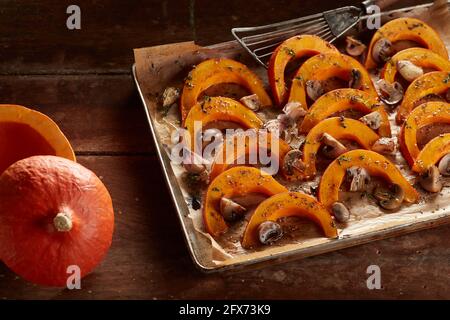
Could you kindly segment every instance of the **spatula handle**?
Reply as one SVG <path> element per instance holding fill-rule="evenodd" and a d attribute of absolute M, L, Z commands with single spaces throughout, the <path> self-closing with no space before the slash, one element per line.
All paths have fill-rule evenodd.
<path fill-rule="evenodd" d="M 362 4 L 367 14 L 367 8 L 371 6 L 371 5 L 375 5 L 379 7 L 381 8 L 379 9 L 384 9 L 399 1 L 397 0 L 367 0 L 362 3 Z"/>

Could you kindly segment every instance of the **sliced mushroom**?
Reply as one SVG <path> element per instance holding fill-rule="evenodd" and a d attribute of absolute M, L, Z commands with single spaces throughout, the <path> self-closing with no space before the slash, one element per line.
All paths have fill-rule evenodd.
<path fill-rule="evenodd" d="M 362 75 L 360 70 L 356 69 L 352 69 L 349 83 L 349 88 L 352 88 L 357 89 L 361 87 L 362 79 Z"/>
<path fill-rule="evenodd" d="M 180 90 L 174 87 L 167 87 L 164 91 L 162 97 L 162 106 L 165 108 L 170 106 L 176 102 L 180 95 Z"/>
<path fill-rule="evenodd" d="M 443 187 L 442 180 L 441 182 L 439 169 L 435 166 L 434 165 L 430 167 L 429 167 L 427 171 L 421 176 L 419 181 L 421 186 L 427 191 L 429 192 L 436 193 L 441 191 Z"/>
<path fill-rule="evenodd" d="M 271 221 L 264 221 L 259 225 L 257 229 L 259 241 L 263 244 L 265 245 L 273 243 L 279 240 L 283 235 L 283 231 L 281 225 L 275 222 Z"/>
<path fill-rule="evenodd" d="M 223 197 L 222 197 L 220 201 L 220 211 L 222 215 L 225 220 L 231 222 L 236 221 L 243 217 L 245 212 L 247 211 L 247 209 L 239 204 L 230 199 Z"/>
<path fill-rule="evenodd" d="M 395 82 L 391 84 L 387 82 L 383 79 L 379 79 L 376 83 L 377 86 L 380 92 L 380 98 L 385 104 L 390 105 L 396 105 L 402 100 L 404 91 L 402 86 L 399 82 Z"/>
<path fill-rule="evenodd" d="M 306 167 L 301 158 L 302 158 L 302 152 L 297 149 L 293 149 L 295 150 L 291 150 L 284 156 L 283 163 L 283 168 L 285 172 L 289 175 L 291 175 L 294 173 L 294 169 L 299 171 L 303 171 Z"/>
<path fill-rule="evenodd" d="M 358 119 L 372 129 L 375 130 L 379 129 L 381 125 L 382 119 L 380 112 L 376 111 L 374 111 Z"/>
<path fill-rule="evenodd" d="M 190 173 L 196 174 L 200 174 L 206 170 L 206 166 L 205 164 L 206 160 L 196 153 L 193 152 L 187 149 L 186 148 L 184 158 L 182 164 L 186 171 Z"/>
<path fill-rule="evenodd" d="M 404 191 L 400 185 L 396 184 L 391 184 L 389 187 L 377 186 L 374 191 L 374 197 L 380 202 L 378 202 L 381 207 L 388 210 L 393 210 L 398 209 L 401 205 L 404 199 Z"/>
<path fill-rule="evenodd" d="M 372 56 L 374 60 L 378 63 L 382 63 L 386 62 L 393 53 L 392 43 L 387 39 L 385 38 L 380 38 L 374 45 L 372 51 Z"/>
<path fill-rule="evenodd" d="M 349 220 L 350 216 L 350 212 L 346 206 L 341 202 L 334 202 L 331 209 L 333 214 L 337 221 L 342 222 L 346 222 Z"/>
<path fill-rule="evenodd" d="M 306 116 L 306 110 L 303 108 L 301 103 L 296 101 L 291 101 L 293 102 L 289 102 L 284 106 L 283 111 L 286 115 L 295 121 L 302 117 Z"/>
<path fill-rule="evenodd" d="M 403 78 L 409 82 L 411 82 L 420 76 L 424 74 L 424 72 L 422 68 L 412 63 L 411 61 L 407 60 L 399 60 L 397 63 L 397 69 Z"/>
<path fill-rule="evenodd" d="M 365 191 L 369 182 L 370 182 L 370 176 L 366 169 L 360 167 L 355 166 L 348 168 L 346 172 L 347 176 L 350 180 L 350 184 L 349 191 L 354 192 L 356 192 Z"/>
<path fill-rule="evenodd" d="M 279 119 L 271 119 L 264 124 L 264 128 L 268 130 L 270 133 L 275 134 L 279 137 L 281 129 L 280 122 L 277 120 Z"/>
<path fill-rule="evenodd" d="M 394 138 L 391 138 L 383 137 L 379 139 L 372 145 L 372 150 L 379 153 L 389 154 L 394 152 L 396 148 L 396 144 Z"/>
<path fill-rule="evenodd" d="M 321 81 L 315 80 L 310 80 L 306 81 L 306 92 L 309 98 L 314 101 L 318 99 L 319 97 L 325 93 L 324 89 L 322 85 Z"/>
<path fill-rule="evenodd" d="M 240 102 L 246 106 L 249 109 L 256 112 L 257 111 L 259 110 L 261 106 L 261 102 L 259 98 L 256 94 L 252 94 L 252 95 L 245 96 L 240 99 Z"/>
<path fill-rule="evenodd" d="M 347 36 L 346 39 L 346 52 L 350 55 L 354 57 L 356 57 L 362 55 L 366 49 L 366 45 L 365 45 L 360 41 L 350 36 Z"/>
<path fill-rule="evenodd" d="M 446 155 L 439 161 L 438 167 L 440 174 L 442 174 L 444 176 L 450 176 L 450 153 Z"/>
<path fill-rule="evenodd" d="M 330 159 L 334 159 L 338 157 L 342 154 L 348 151 L 348 149 L 341 143 L 329 134 L 327 133 L 323 133 L 322 138 L 321 136 L 320 140 L 324 145 L 323 149 L 322 147 L 322 152 L 326 157 Z"/>

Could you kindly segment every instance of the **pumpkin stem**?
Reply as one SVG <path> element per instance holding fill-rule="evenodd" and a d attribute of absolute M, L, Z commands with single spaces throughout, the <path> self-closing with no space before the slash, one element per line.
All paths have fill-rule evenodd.
<path fill-rule="evenodd" d="M 62 232 L 67 232 L 71 230 L 72 228 L 72 216 L 66 213 L 62 212 L 57 214 L 53 220 L 54 226 L 57 231 Z"/>

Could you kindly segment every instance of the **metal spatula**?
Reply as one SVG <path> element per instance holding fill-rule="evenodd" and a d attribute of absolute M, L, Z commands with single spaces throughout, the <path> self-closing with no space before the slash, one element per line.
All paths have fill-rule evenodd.
<path fill-rule="evenodd" d="M 312 15 L 277 23 L 262 26 L 233 28 L 231 33 L 247 51 L 261 64 L 266 67 L 269 59 L 272 53 L 278 45 L 288 38 L 300 34 L 313 34 L 321 37 L 329 42 L 333 42 L 360 21 L 368 17 L 368 8 L 373 5 L 377 5 L 381 9 L 388 7 L 399 0 L 368 0 L 363 2 L 359 8 L 354 6 L 348 6 Z M 383 12 L 380 15 L 390 14 L 396 12 L 406 12 L 414 9 L 432 6 L 432 2 L 427 4 L 404 8 Z"/>

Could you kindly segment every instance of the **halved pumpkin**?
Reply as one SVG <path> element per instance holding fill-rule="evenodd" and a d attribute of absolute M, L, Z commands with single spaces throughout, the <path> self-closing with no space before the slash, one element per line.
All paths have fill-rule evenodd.
<path fill-rule="evenodd" d="M 233 164 L 242 157 L 246 157 L 250 158 L 253 156 L 261 156 L 260 151 L 266 150 L 266 154 L 270 156 L 272 159 L 277 158 L 278 164 L 282 163 L 282 160 L 287 152 L 292 148 L 283 140 L 271 135 L 271 133 L 261 132 L 254 132 L 255 136 L 253 137 L 243 134 L 234 135 L 226 138 L 219 148 L 217 150 L 211 167 L 210 178 L 212 180 L 217 176 L 228 169 Z M 276 139 L 276 144 L 272 147 L 272 139 Z M 249 153 L 254 153 L 250 157 Z M 243 142 L 243 145 L 238 144 Z"/>
<path fill-rule="evenodd" d="M 271 99 L 264 88 L 264 85 L 261 79 L 243 64 L 230 59 L 220 58 L 222 59 L 212 59 L 204 61 L 196 66 L 189 74 L 186 79 L 182 92 L 180 108 L 181 108 L 181 115 L 183 123 L 192 107 L 196 104 L 201 93 L 207 89 L 215 85 L 225 83 L 233 83 L 244 87 L 252 93 L 257 95 L 263 107 L 272 105 Z"/>
<path fill-rule="evenodd" d="M 404 17 L 406 18 L 399 18 L 391 21 L 383 25 L 373 36 L 369 46 L 367 57 L 365 63 L 365 68 L 370 69 L 376 68 L 377 64 L 373 58 L 372 54 L 375 43 L 382 38 L 388 39 L 392 43 L 403 40 L 407 40 L 414 41 L 444 58 L 448 60 L 448 55 L 445 44 L 443 42 L 436 31 L 431 27 L 422 21 L 414 18 Z"/>
<path fill-rule="evenodd" d="M 412 82 L 411 83 L 405 93 L 401 104 L 397 112 L 397 116 L 396 117 L 397 123 L 402 123 L 408 116 L 411 111 L 419 104 L 421 104 L 420 101 L 428 96 L 439 95 L 445 94 L 450 88 L 450 72 L 440 71 L 436 71 L 427 73 L 419 77 Z"/>
<path fill-rule="evenodd" d="M 285 79 L 285 69 L 289 62 L 294 59 L 298 59 L 307 56 L 311 56 L 322 53 L 333 52 L 337 53 L 338 51 L 334 46 L 317 36 L 313 35 L 302 35 L 289 38 L 279 45 L 273 53 L 269 62 L 268 71 L 268 75 L 269 81 L 275 101 L 279 106 L 285 103 L 288 97 L 288 92 Z"/>
<path fill-rule="evenodd" d="M 384 79 L 389 83 L 393 83 L 396 81 L 397 69 L 397 62 L 401 60 L 407 60 L 420 67 L 432 69 L 438 71 L 443 71 L 450 72 L 450 61 L 436 53 L 430 50 L 421 48 L 410 48 L 401 51 L 395 54 L 385 65 L 381 72 L 380 77 Z"/>
<path fill-rule="evenodd" d="M 450 133 L 445 133 L 447 134 L 442 134 L 436 137 L 426 144 L 417 157 L 413 167 L 413 171 L 420 173 L 424 172 L 431 166 L 435 164 L 444 156 L 450 152 Z"/>
<path fill-rule="evenodd" d="M 319 98 L 311 107 L 304 118 L 299 130 L 302 133 L 307 133 L 322 120 L 327 118 L 338 112 L 353 109 L 363 112 L 367 114 L 375 111 L 379 111 L 383 119 L 383 122 L 378 130 L 379 135 L 385 137 L 391 137 L 391 131 L 388 116 L 384 108 L 380 103 L 377 97 L 360 90 L 347 88 L 345 89 L 339 89 L 328 92 Z"/>
<path fill-rule="evenodd" d="M 295 175 L 301 179 L 308 179 L 314 177 L 316 174 L 316 167 L 315 165 L 318 151 L 321 145 L 321 138 L 324 133 L 328 133 L 336 139 L 347 139 L 357 142 L 362 148 L 371 149 L 372 145 L 381 137 L 377 133 L 361 122 L 357 120 L 346 118 L 342 119 L 338 117 L 333 117 L 322 121 L 312 128 L 306 137 L 303 150 L 303 162 L 305 165 L 305 170 L 301 172 L 295 169 Z"/>
<path fill-rule="evenodd" d="M 350 81 L 352 70 L 355 69 L 361 73 L 361 80 L 360 85 L 357 89 L 364 91 L 375 97 L 377 96 L 376 90 L 368 73 L 364 67 L 359 62 L 353 58 L 339 53 L 327 53 L 317 55 L 310 58 L 303 64 L 293 78 L 288 101 L 295 101 L 300 103 L 304 106 L 308 108 L 306 96 L 306 84 L 308 80 L 326 80 L 333 77 L 336 77 L 346 81 Z"/>
<path fill-rule="evenodd" d="M 194 148 L 194 143 L 197 136 L 207 124 L 217 121 L 229 121 L 237 123 L 246 129 L 252 128 L 257 129 L 263 127 L 263 121 L 252 111 L 237 101 L 230 98 L 222 97 L 211 97 L 203 101 L 197 103 L 189 112 L 185 124 L 187 131 L 190 135 L 191 148 Z"/>
<path fill-rule="evenodd" d="M 260 203 L 253 214 L 245 230 L 241 243 L 243 248 L 250 248 L 259 244 L 257 230 L 259 225 L 265 221 L 275 221 L 279 218 L 293 216 L 303 217 L 313 221 L 322 228 L 326 237 L 335 239 L 338 235 L 338 231 L 330 214 L 320 202 L 313 197 L 300 192 L 287 192 L 274 195 Z"/>
<path fill-rule="evenodd" d="M 279 193 L 288 191 L 284 186 L 279 183 L 270 175 L 263 174 L 261 170 L 253 167 L 237 166 L 223 172 L 214 179 L 208 187 L 204 201 L 203 212 L 203 218 L 206 229 L 208 233 L 215 237 L 223 233 L 228 229 L 228 225 L 219 211 L 220 201 L 222 197 L 230 198 L 236 196 L 242 196 L 251 193 L 260 193 L 269 196 Z"/>
<path fill-rule="evenodd" d="M 45 115 L 32 109 L 17 105 L 0 105 L 0 174 L 16 161 L 37 155 L 53 155 L 62 157 L 74 161 L 76 160 L 74 152 L 69 142 L 55 122 Z"/>
<path fill-rule="evenodd" d="M 419 156 L 420 152 L 417 142 L 417 131 L 423 127 L 435 123 L 450 123 L 450 104 L 443 102 L 429 102 L 421 105 L 412 111 L 403 125 L 400 134 L 400 150 L 411 167 L 413 166 L 415 159 Z"/>
<path fill-rule="evenodd" d="M 395 183 L 401 186 L 405 193 L 404 201 L 412 203 L 418 201 L 419 194 L 403 176 L 397 167 L 382 155 L 368 150 L 357 149 L 348 152 L 340 156 L 329 165 L 322 176 L 319 186 L 318 197 L 320 202 L 330 211 L 332 206 L 339 198 L 339 190 L 348 168 L 355 166 L 364 168 L 368 171 L 370 175 L 379 176 L 386 179 L 390 182 Z"/>

